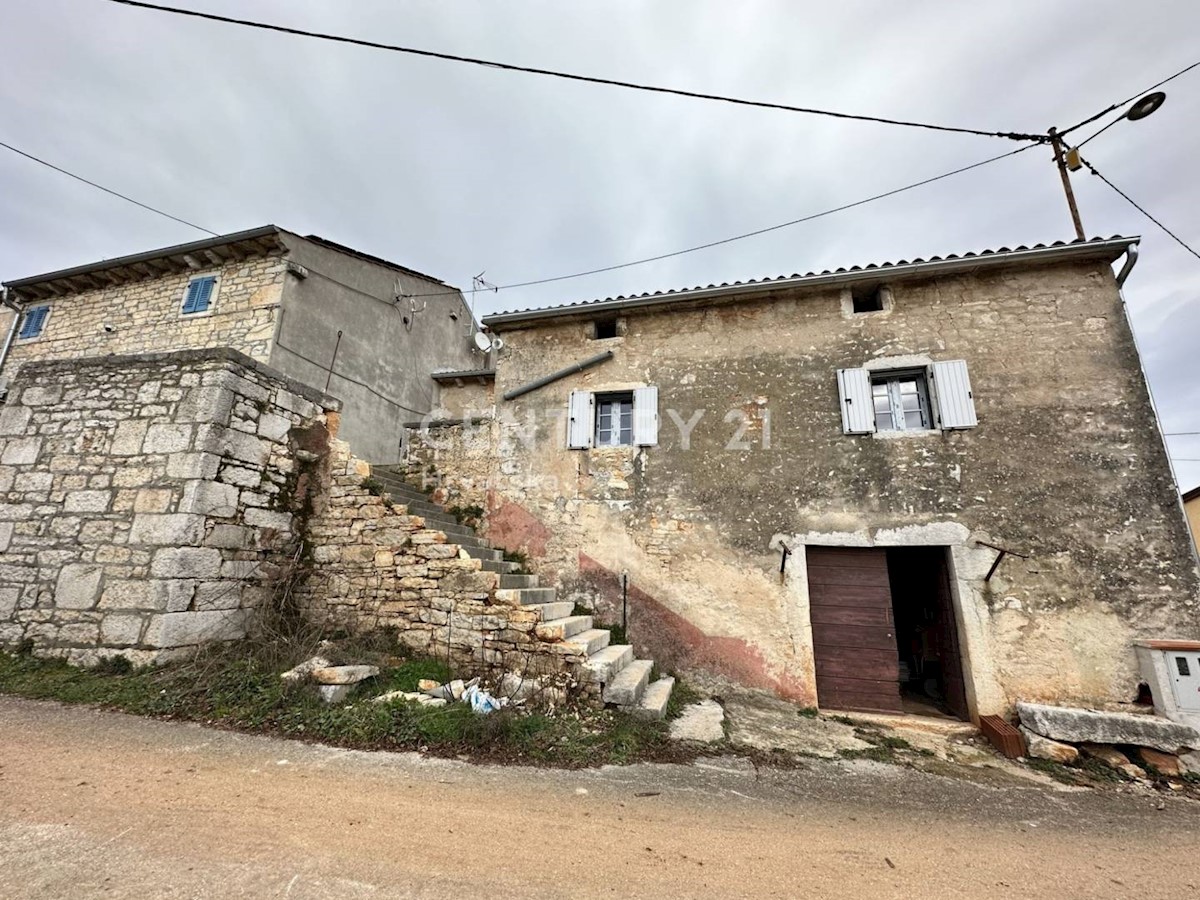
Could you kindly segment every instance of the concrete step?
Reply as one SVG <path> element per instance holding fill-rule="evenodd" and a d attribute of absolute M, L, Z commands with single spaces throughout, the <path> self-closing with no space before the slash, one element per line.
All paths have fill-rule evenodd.
<path fill-rule="evenodd" d="M 575 635 L 566 642 L 579 647 L 578 652 L 589 657 L 608 646 L 611 640 L 611 632 L 607 629 L 597 629 L 593 628 Z"/>
<path fill-rule="evenodd" d="M 592 654 L 582 667 L 584 675 L 594 681 L 603 684 L 607 683 L 631 662 L 634 656 L 632 645 L 625 644 L 615 645 L 610 644 Z"/>
<path fill-rule="evenodd" d="M 635 706 L 640 700 L 647 686 L 653 665 L 652 660 L 634 660 L 619 672 L 605 685 L 602 695 L 604 702 L 627 708 Z"/>
<path fill-rule="evenodd" d="M 538 587 L 538 575 L 530 575 L 502 574 L 500 580 L 499 588 L 504 589 L 515 589 L 534 588 Z"/>
<path fill-rule="evenodd" d="M 593 621 L 591 616 L 568 616 L 549 621 L 543 621 L 536 626 L 536 634 L 539 639 L 550 641 L 563 641 L 574 635 L 592 628 Z"/>
<path fill-rule="evenodd" d="M 469 556 L 483 560 L 503 561 L 503 553 L 498 550 L 494 550 L 486 546 L 473 546 L 469 545 L 464 547 Z"/>
<path fill-rule="evenodd" d="M 502 577 L 514 572 L 519 568 L 519 564 L 501 559 L 485 558 L 481 558 L 481 570 L 491 572 L 501 573 Z M 532 577 L 530 576 L 516 576 L 519 577 Z"/>
<path fill-rule="evenodd" d="M 541 622 L 547 622 L 562 619 L 571 616 L 574 608 L 573 603 L 564 601 L 558 601 L 554 602 L 541 604 L 532 604 L 522 607 L 525 609 L 537 610 L 541 615 Z"/>
<path fill-rule="evenodd" d="M 637 706 L 633 708 L 633 714 L 638 718 L 661 721 L 665 717 L 668 702 L 675 682 L 675 678 L 667 676 L 657 680 L 647 686 Z"/>
<path fill-rule="evenodd" d="M 537 588 L 499 589 L 496 593 L 496 598 L 498 602 L 516 606 L 553 603 L 557 600 L 557 593 L 555 588 Z"/>

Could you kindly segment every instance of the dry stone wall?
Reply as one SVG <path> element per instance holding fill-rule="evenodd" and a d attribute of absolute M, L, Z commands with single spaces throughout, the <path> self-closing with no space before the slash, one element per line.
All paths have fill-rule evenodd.
<path fill-rule="evenodd" d="M 119 653 L 136 662 L 155 661 L 205 641 L 240 638 L 276 567 L 296 547 L 298 518 L 337 423 L 337 401 L 283 377 L 234 350 L 207 350 L 29 363 L 23 367 L 0 417 L 0 646 L 30 641 L 37 652 L 86 663 Z"/>
<path fill-rule="evenodd" d="M 471 558 L 443 532 L 427 527 L 422 517 L 408 515 L 407 507 L 371 493 L 362 483 L 370 476 L 370 465 L 351 456 L 347 445 L 337 441 L 331 454 L 331 476 L 327 493 L 319 500 L 307 527 L 312 546 L 312 570 L 298 594 L 308 615 L 332 627 L 357 632 L 393 627 L 402 643 L 420 652 L 448 658 L 471 673 L 512 671 L 531 676 L 572 672 L 585 659 L 567 645 L 537 638 L 538 611 L 498 601 L 499 574 L 482 570 L 480 560 Z"/>

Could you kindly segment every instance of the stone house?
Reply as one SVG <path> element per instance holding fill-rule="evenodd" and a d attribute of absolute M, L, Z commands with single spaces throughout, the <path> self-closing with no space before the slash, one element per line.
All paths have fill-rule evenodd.
<path fill-rule="evenodd" d="M 1010 711 L 1018 699 L 1110 705 L 1132 702 L 1138 692 L 1136 641 L 1200 637 L 1200 579 L 1120 290 L 1136 259 L 1137 238 L 1110 238 L 949 256 L 502 313 L 483 319 L 505 341 L 493 369 L 444 378 L 439 422 L 414 423 L 406 472 L 435 482 L 445 502 L 485 509 L 483 529 L 493 545 L 525 553 L 544 583 L 595 609 L 596 621 L 627 623 L 629 641 L 664 667 L 773 690 L 806 706 L 887 711 L 937 711 L 968 719 Z"/>
<path fill-rule="evenodd" d="M 1182 497 L 1186 515 L 1198 551 L 1200 551 L 1200 486 L 1184 493 Z"/>
<path fill-rule="evenodd" d="M 263 227 L 6 282 L 6 308 L 0 311 L 0 332 L 8 336 L 0 363 L 0 379 L 9 383 L 25 362 L 219 348 L 234 349 L 280 373 L 343 400 L 341 434 L 358 455 L 373 462 L 390 463 L 398 459 L 404 422 L 431 411 L 436 387 L 428 375 L 437 368 L 464 369 L 478 366 L 480 353 L 469 341 L 475 331 L 471 313 L 457 290 L 432 277 L 312 235 L 303 237 L 273 226 Z"/>

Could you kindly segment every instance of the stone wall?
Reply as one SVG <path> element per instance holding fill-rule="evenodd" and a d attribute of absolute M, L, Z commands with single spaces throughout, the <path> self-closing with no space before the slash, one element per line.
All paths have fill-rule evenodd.
<path fill-rule="evenodd" d="M 1132 643 L 1139 638 L 1200 637 L 1198 570 L 1110 266 L 1085 262 L 986 271 L 894 285 L 886 310 L 855 316 L 846 291 L 825 287 L 781 289 L 749 300 L 674 310 L 628 311 L 617 338 L 596 340 L 584 314 L 504 330 L 494 396 L 610 348 L 614 359 L 508 402 L 497 399 L 487 425 L 413 431 L 410 476 L 440 474 L 442 498 L 478 502 L 488 508 L 487 535 L 495 545 L 527 552 L 542 581 L 611 594 L 622 571 L 630 573 L 630 597 L 656 626 L 631 633 L 637 653 L 767 686 L 806 704 L 817 703 L 803 550 L 806 545 L 895 546 L 929 544 L 950 548 L 972 712 L 1006 712 L 1017 698 L 1103 704 L 1131 701 L 1138 683 Z M 967 360 L 980 424 L 969 430 L 910 434 L 898 439 L 843 434 L 835 371 L 889 360 Z M 625 391 L 642 384 L 659 387 L 660 440 L 656 446 L 565 449 L 565 418 L 570 390 Z M 979 541 L 1017 550 L 986 580 L 996 553 Z M 781 580 L 780 542 L 795 549 Z"/>
<path fill-rule="evenodd" d="M 205 641 L 239 638 L 277 564 L 295 550 L 297 518 L 337 422 L 337 401 L 274 373 L 234 350 L 205 350 L 24 364 L 0 418 L 0 646 L 31 641 L 38 652 L 87 663 L 116 653 L 144 663 Z"/>
<path fill-rule="evenodd" d="M 137 281 L 58 297 L 47 301 L 28 301 L 30 306 L 49 304 L 51 312 L 39 337 L 16 341 L 3 374 L 10 383 L 24 362 L 39 360 L 95 357 L 107 354 L 137 354 L 228 346 L 261 362 L 268 363 L 286 274 L 285 262 L 281 255 L 268 255 L 181 274 L 166 274 Z M 189 279 L 201 275 L 216 275 L 219 283 L 209 312 L 182 316 L 181 309 Z M 7 334 L 13 313 L 0 308 L 0 332 Z"/>
<path fill-rule="evenodd" d="M 404 644 L 419 652 L 450 659 L 469 674 L 516 672 L 531 676 L 569 672 L 585 659 L 564 644 L 538 639 L 538 612 L 503 602 L 498 593 L 499 574 L 483 571 L 479 560 L 470 557 L 443 532 L 428 528 L 421 517 L 408 515 L 406 507 L 371 493 L 363 485 L 371 466 L 351 456 L 346 444 L 337 441 L 331 455 L 331 475 L 327 493 L 318 498 L 307 528 L 312 547 L 311 571 L 297 594 L 307 614 L 318 622 L 353 633 L 391 627 Z M 595 692 L 595 684 L 581 688 Z"/>

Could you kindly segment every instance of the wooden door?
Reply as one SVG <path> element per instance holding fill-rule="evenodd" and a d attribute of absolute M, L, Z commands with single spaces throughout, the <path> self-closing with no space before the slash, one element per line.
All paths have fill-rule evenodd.
<path fill-rule="evenodd" d="M 962 668 L 958 630 L 946 551 L 942 551 L 939 557 L 939 570 L 937 574 L 938 647 L 946 705 L 954 715 L 965 721 L 970 721 L 966 698 L 965 683 Z"/>
<path fill-rule="evenodd" d="M 902 712 L 899 684 L 899 669 L 886 550 L 870 548 L 855 549 L 808 547 L 806 551 L 818 701 L 822 708 L 869 711 Z"/>

